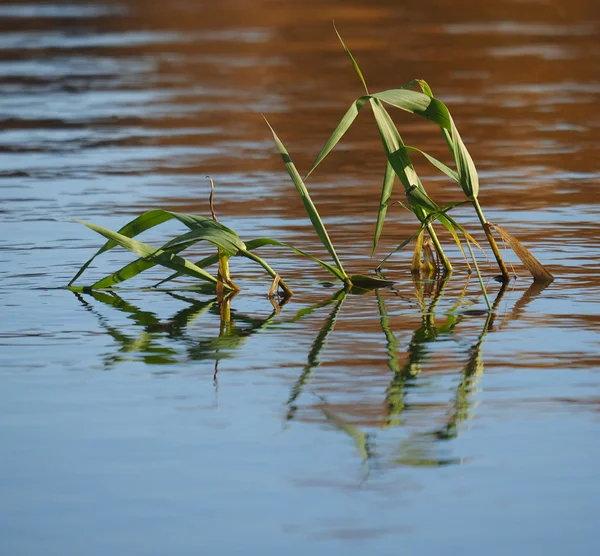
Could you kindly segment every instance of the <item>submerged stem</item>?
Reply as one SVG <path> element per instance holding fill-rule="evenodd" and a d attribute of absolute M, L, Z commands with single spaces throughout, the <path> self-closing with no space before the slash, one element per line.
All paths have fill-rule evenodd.
<path fill-rule="evenodd" d="M 486 220 L 480 205 L 476 197 L 472 197 L 471 199 L 480 221 L 491 249 L 495 257 L 501 273 L 502 282 L 507 282 L 510 280 L 510 276 L 503 260 L 497 244 L 492 234 L 489 226 Z"/>

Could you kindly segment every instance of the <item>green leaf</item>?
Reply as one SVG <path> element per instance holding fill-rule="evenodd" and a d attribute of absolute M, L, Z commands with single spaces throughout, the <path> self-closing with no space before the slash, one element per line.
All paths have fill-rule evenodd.
<path fill-rule="evenodd" d="M 445 104 L 437 99 L 416 91 L 401 88 L 399 89 L 393 89 L 370 95 L 373 98 L 377 99 L 400 109 L 423 117 L 447 129 L 451 128 L 451 119 L 450 114 Z"/>
<path fill-rule="evenodd" d="M 377 100 L 371 99 L 370 102 L 387 158 L 390 164 L 406 190 L 410 189 L 414 185 L 423 189 L 421 182 L 411 162 L 404 144 L 398 131 L 395 125 L 387 112 Z"/>
<path fill-rule="evenodd" d="M 247 243 L 247 250 L 250 251 L 267 245 L 283 247 L 290 249 L 300 255 L 311 259 L 317 263 L 340 280 L 344 282 L 350 278 L 348 276 L 337 268 L 321 260 L 290 244 L 283 243 L 270 238 L 259 238 L 248 242 Z"/>
<path fill-rule="evenodd" d="M 387 211 L 393 188 L 395 175 L 394 170 L 388 160 L 386 166 L 382 188 L 380 197 L 380 201 L 372 249 L 371 256 L 373 256 L 379 240 L 383 227 L 385 218 Z"/>
<path fill-rule="evenodd" d="M 364 96 L 357 99 L 350 107 L 340 122 L 322 148 L 311 168 L 306 176 L 307 179 L 315 169 L 337 144 L 352 124 L 367 101 L 368 97 Z"/>
<path fill-rule="evenodd" d="M 416 237 L 423 232 L 426 226 L 426 223 L 422 223 L 419 229 L 407 239 L 400 244 L 381 261 L 377 267 L 377 270 L 381 269 L 382 267 L 387 261 L 391 256 L 403 248 L 407 245 Z"/>
<path fill-rule="evenodd" d="M 152 267 L 156 266 L 157 262 L 146 258 L 138 258 L 138 259 L 126 265 L 117 271 L 103 278 L 95 283 L 91 287 L 92 290 L 107 289 L 132 278 Z M 177 254 L 179 252 L 185 249 L 188 245 L 183 245 L 176 249 L 169 250 L 169 253 Z"/>
<path fill-rule="evenodd" d="M 160 249 L 156 249 L 146 244 L 130 238 L 117 232 L 83 221 L 77 221 L 81 223 L 119 245 L 145 258 L 148 258 L 168 268 L 196 278 L 210 282 L 216 285 L 218 280 L 205 271 L 183 258 L 173 253 L 169 253 Z"/>
<path fill-rule="evenodd" d="M 223 226 L 214 226 L 219 223 L 212 220 L 207 220 L 203 222 L 199 222 L 197 227 L 195 227 L 188 232 L 173 239 L 164 245 L 162 249 L 167 249 L 184 245 L 188 246 L 200 241 L 208 241 L 217 247 L 222 249 L 229 256 L 234 256 L 245 250 L 246 246 L 235 233 Z"/>
<path fill-rule="evenodd" d="M 336 27 L 334 22 L 334 29 L 336 33 L 339 40 L 350 59 L 357 74 L 362 83 L 366 93 L 368 96 L 369 92 L 366 83 L 366 82 L 360 69 L 354 57 L 349 49 L 344 42 Z"/>
<path fill-rule="evenodd" d="M 440 170 L 446 175 L 456 182 L 460 184 L 460 180 L 459 176 L 457 172 L 435 158 L 431 156 L 427 153 L 417 148 L 410 146 L 406 146 L 406 150 L 417 152 L 424 156 L 431 164 Z"/>
<path fill-rule="evenodd" d="M 273 129 L 265 118 L 265 120 L 271 131 L 278 149 L 286 167 L 286 169 L 301 197 L 304 206 L 314 228 L 322 243 L 330 254 L 339 270 L 343 281 L 348 280 L 348 276 L 345 271 L 330 239 L 325 227 L 304 183 L 285 147 L 278 137 Z"/>
<path fill-rule="evenodd" d="M 213 265 L 218 263 L 219 259 L 218 253 L 215 253 L 204 258 L 198 261 L 194 264 L 200 268 L 205 268 Z M 155 288 L 169 281 L 171 281 L 181 276 L 181 272 L 175 272 L 166 278 L 162 280 L 154 285 Z"/>
<path fill-rule="evenodd" d="M 121 228 L 118 233 L 130 238 L 134 237 L 149 229 L 173 218 L 173 214 L 158 209 L 148 211 L 137 217 Z M 68 286 L 71 286 L 89 266 L 97 256 L 117 246 L 117 242 L 112 240 L 108 240 L 79 270 L 72 280 L 69 282 Z"/>
<path fill-rule="evenodd" d="M 465 194 L 469 197 L 478 197 L 479 183 L 477 171 L 471 156 L 463 142 L 446 105 L 434 97 L 429 85 L 424 80 L 417 80 L 407 85 L 418 84 L 425 93 L 417 92 L 402 88 L 385 91 L 371 95 L 371 96 L 398 108 L 423 117 L 439 125 L 448 144 L 456 165 L 460 184 Z"/>
<path fill-rule="evenodd" d="M 177 219 L 190 229 L 205 230 L 203 238 L 222 248 L 229 253 L 245 248 L 244 244 L 233 230 L 209 218 L 201 216 L 155 209 L 148 211 L 137 217 L 121 228 L 117 233 L 128 238 L 134 237 L 162 223 L 173 219 Z M 116 284 L 132 277 L 155 265 L 155 262 L 137 260 L 102 280 Z M 117 246 L 119 242 L 109 239 L 79 270 L 75 276 L 68 284 L 70 286 L 79 278 L 97 256 Z M 183 248 L 172 252 L 180 252 Z M 189 245 L 193 244 L 192 240 Z"/>
<path fill-rule="evenodd" d="M 233 256 L 239 251 L 245 249 L 245 244 L 239 237 L 236 232 L 211 218 L 191 214 L 171 212 L 171 214 L 186 226 L 192 230 L 188 235 L 190 239 L 197 238 L 197 241 L 201 240 L 205 240 L 210 242 L 224 250 L 228 255 Z M 183 235 L 169 243 L 166 247 L 187 241 Z"/>
<path fill-rule="evenodd" d="M 479 190 L 479 183 L 477 171 L 470 154 L 466 148 L 453 121 L 451 121 L 452 126 L 451 131 L 452 136 L 453 152 L 459 178 L 459 182 L 466 196 L 470 198 L 478 196 Z"/>

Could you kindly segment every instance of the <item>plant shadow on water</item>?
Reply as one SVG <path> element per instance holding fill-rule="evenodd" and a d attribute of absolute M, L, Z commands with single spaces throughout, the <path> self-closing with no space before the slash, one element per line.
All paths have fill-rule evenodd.
<path fill-rule="evenodd" d="M 421 324 L 413 332 L 403 358 L 398 340 L 392 330 L 384 298 L 380 291 L 374 291 L 387 353 L 387 366 L 392 376 L 384 395 L 381 416 L 377 425 L 360 426 L 355 424 L 355 418 L 346 416 L 322 394 L 310 388 L 309 381 L 321 363 L 321 356 L 329 338 L 334 331 L 347 292 L 340 291 L 319 306 L 334 304 L 313 343 L 306 364 L 294 385 L 287 401 L 287 421 L 298 419 L 298 399 L 305 390 L 318 401 L 305 407 L 321 414 L 325 421 L 352 439 L 365 470 L 363 481 L 367 480 L 373 469 L 388 466 L 440 466 L 463 463 L 464 458 L 442 455 L 444 443 L 459 437 L 461 425 L 471 418 L 474 402 L 471 398 L 484 372 L 483 345 L 488 334 L 498 331 L 504 325 L 521 317 L 529 304 L 549 285 L 533 282 L 514 304 L 511 310 L 500 316 L 499 309 L 509 284 L 502 284 L 495 298 L 492 312 L 470 309 L 464 298 L 467 284 L 452 307 L 444 312 L 446 319 L 440 324 L 436 324 L 436 309 L 443 296 L 448 278 L 439 281 L 414 279 L 415 292 L 420 306 Z M 451 390 L 451 399 L 444 403 L 445 415 L 441 420 L 426 418 L 424 424 L 420 423 L 416 432 L 412 432 L 413 426 L 407 426 L 406 417 L 412 411 L 418 410 L 418 404 L 411 404 L 410 397 L 427 379 L 427 372 L 422 376 L 434 343 L 446 340 L 456 332 L 462 322 L 481 317 L 486 317 L 476 338 L 461 350 L 467 359 L 456 373 L 458 380 Z M 391 453 L 378 450 L 378 440 L 386 431 L 403 430 L 406 435 L 392 448 Z"/>

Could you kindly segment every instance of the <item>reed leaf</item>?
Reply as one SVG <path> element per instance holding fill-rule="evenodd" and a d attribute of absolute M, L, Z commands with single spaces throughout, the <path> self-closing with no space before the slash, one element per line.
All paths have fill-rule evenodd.
<path fill-rule="evenodd" d="M 335 263 L 344 282 L 348 283 L 350 278 L 346 273 L 331 241 L 321 218 L 300 175 L 297 170 L 287 150 L 265 117 L 265 120 L 271 131 L 274 139 L 285 165 L 286 169 L 292 180 L 301 198 L 306 211 L 320 240 L 331 256 Z"/>
<path fill-rule="evenodd" d="M 477 171 L 471 156 L 463 142 L 446 105 L 433 96 L 430 89 L 427 85 L 427 90 L 432 96 L 403 88 L 385 91 L 371 95 L 372 98 L 376 98 L 402 110 L 418 115 L 438 124 L 442 130 L 448 143 L 456 165 L 459 182 L 466 196 L 470 198 L 477 197 L 479 192 L 479 181 Z M 422 81 L 413 83 L 425 83 Z"/>
<path fill-rule="evenodd" d="M 531 253 L 523 244 L 512 235 L 499 226 L 488 222 L 487 225 L 496 230 L 501 237 L 512 249 L 530 273 L 534 280 L 534 282 L 549 283 L 553 281 L 554 277 Z"/>
<path fill-rule="evenodd" d="M 252 240 L 247 243 L 247 250 L 250 251 L 265 246 L 275 246 L 282 247 L 293 250 L 293 251 L 302 256 L 309 258 L 321 266 L 341 281 L 343 282 L 349 279 L 350 277 L 332 265 L 323 261 L 292 245 L 280 242 L 270 238 L 257 238 L 259 239 Z"/>
<path fill-rule="evenodd" d="M 160 224 L 173 219 L 177 219 L 189 228 L 204 230 L 204 239 L 220 246 L 229 253 L 234 253 L 245 246 L 234 231 L 219 223 L 205 217 L 169 211 L 154 209 L 144 213 L 122 227 L 117 233 L 122 236 L 132 238 Z M 143 261 L 139 260 L 131 263 L 110 276 L 105 277 L 109 281 L 115 279 L 115 284 L 130 278 L 158 264 L 154 261 Z M 109 239 L 80 269 L 67 286 L 71 286 L 89 266 L 97 256 L 119 245 L 117 241 Z M 176 253 L 186 248 L 182 245 L 182 248 L 172 252 Z M 162 249 L 170 247 L 167 243 Z M 121 272 L 122 279 L 117 278 Z M 189 245 L 194 244 L 192 240 Z"/>
<path fill-rule="evenodd" d="M 151 228 L 160 224 L 173 218 L 173 215 L 163 210 L 158 209 L 148 211 L 137 217 L 118 230 L 118 233 L 124 236 L 132 238 Z M 67 286 L 71 286 L 89 266 L 97 256 L 117 246 L 117 242 L 113 240 L 108 240 L 89 260 L 85 262 Z"/>
<path fill-rule="evenodd" d="M 246 250 L 246 246 L 234 232 L 212 220 L 207 219 L 203 221 L 200 221 L 198 226 L 166 243 L 163 247 L 165 250 L 182 246 L 189 246 L 200 241 L 207 241 L 224 251 L 229 256 L 235 256 Z"/>
<path fill-rule="evenodd" d="M 115 272 L 105 277 L 93 284 L 90 288 L 92 290 L 107 289 L 132 278 L 158 264 L 155 260 L 144 258 L 138 258 Z M 175 254 L 185 249 L 188 245 L 183 245 L 176 249 L 169 250 L 169 254 Z M 201 264 L 195 263 L 199 268 L 204 268 Z"/>
<path fill-rule="evenodd" d="M 427 153 L 417 148 L 407 145 L 406 148 L 409 151 L 413 151 L 418 153 L 425 157 L 430 163 L 441 171 L 447 176 L 453 180 L 460 185 L 460 179 L 458 173 L 443 163 Z"/>
<path fill-rule="evenodd" d="M 305 178 L 308 178 L 325 157 L 330 153 L 350 127 L 362 109 L 369 99 L 367 95 L 359 98 L 352 104 L 343 117 L 340 122 L 322 148 L 310 169 Z"/>
<path fill-rule="evenodd" d="M 351 52 L 344 42 L 334 23 L 333 26 L 337 36 L 342 45 L 350 59 L 357 74 L 364 88 L 367 95 L 369 94 L 368 88 L 366 82 L 358 64 L 355 59 Z"/>
<path fill-rule="evenodd" d="M 78 221 L 103 236 L 121 246 L 145 258 L 151 259 L 168 268 L 199 279 L 210 282 L 216 285 L 218 281 L 212 275 L 183 258 L 173 253 L 169 253 L 133 239 L 114 231 L 83 221 Z"/>
<path fill-rule="evenodd" d="M 379 209 L 376 224 L 376 226 L 371 254 L 373 256 L 382 232 L 386 214 L 390 200 L 395 178 L 396 175 L 392 166 L 388 160 L 386 166 L 382 188 L 380 198 Z"/>

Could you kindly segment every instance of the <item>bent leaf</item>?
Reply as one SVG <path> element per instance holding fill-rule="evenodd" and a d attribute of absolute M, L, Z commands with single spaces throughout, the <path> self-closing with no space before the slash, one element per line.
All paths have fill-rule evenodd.
<path fill-rule="evenodd" d="M 352 124 L 367 101 L 368 97 L 364 96 L 357 99 L 350 107 L 340 122 L 324 145 L 317 157 L 311 168 L 306 176 L 307 179 L 314 170 L 337 144 Z"/>
<path fill-rule="evenodd" d="M 83 221 L 78 221 L 93 230 L 119 245 L 145 258 L 149 258 L 166 267 L 196 278 L 210 282 L 216 285 L 218 280 L 205 271 L 183 258 L 173 253 L 169 253 L 160 249 L 156 249 L 146 244 L 130 238 L 117 232 Z"/>
<path fill-rule="evenodd" d="M 453 170 L 443 163 L 425 152 L 417 148 L 410 146 L 406 146 L 406 150 L 417 152 L 424 156 L 431 164 L 440 170 L 446 175 L 456 182 L 460 184 L 460 179 L 457 172 Z"/>
<path fill-rule="evenodd" d="M 395 176 L 394 170 L 389 161 L 387 161 L 386 166 L 380 199 L 379 209 L 378 212 L 371 256 L 373 256 L 379 240 L 383 227 L 387 211 L 393 188 Z"/>
<path fill-rule="evenodd" d="M 152 267 L 156 266 L 157 262 L 146 258 L 139 258 L 113 273 L 103 278 L 92 285 L 90 289 L 94 290 L 110 288 L 120 283 L 130 279 L 147 270 Z M 177 254 L 177 253 L 185 249 L 188 245 L 184 245 L 170 251 L 168 252 Z"/>
<path fill-rule="evenodd" d="M 301 197 L 304 206 L 314 228 L 322 243 L 330 254 L 343 277 L 343 281 L 347 281 L 348 277 L 339 259 L 321 218 L 311 198 L 307 189 L 290 156 L 285 147 L 278 137 L 273 129 L 265 118 L 265 120 L 271 131 L 274 139 L 285 165 L 287 171 Z"/>
<path fill-rule="evenodd" d="M 201 241 L 207 241 L 224 251 L 229 256 L 235 256 L 246 249 L 246 245 L 241 241 L 237 235 L 224 226 L 214 226 L 217 222 L 210 220 L 206 220 L 188 232 L 175 238 L 164 245 L 162 249 L 168 249 L 184 245 L 188 246 Z"/>
<path fill-rule="evenodd" d="M 497 231 L 501 237 L 512 249 L 532 276 L 535 282 L 551 283 L 554 279 L 554 277 L 531 253 L 523 244 L 512 235 L 499 226 L 488 222 L 487 224 L 492 228 Z"/>
<path fill-rule="evenodd" d="M 133 220 L 123 226 L 117 233 L 132 238 L 151 228 L 156 226 L 173 218 L 173 215 L 160 209 L 147 211 Z M 112 240 L 108 240 L 79 270 L 72 280 L 69 282 L 68 286 L 71 286 L 82 274 L 89 266 L 97 256 L 117 246 L 117 242 Z"/>
<path fill-rule="evenodd" d="M 247 243 L 247 250 L 250 251 L 267 245 L 283 247 L 290 249 L 300 255 L 311 259 L 317 263 L 343 282 L 349 279 L 348 275 L 343 274 L 339 269 L 321 260 L 290 244 L 286 244 L 270 238 L 259 238 L 248 242 Z"/>

